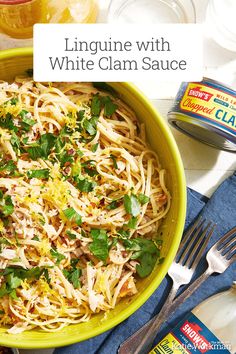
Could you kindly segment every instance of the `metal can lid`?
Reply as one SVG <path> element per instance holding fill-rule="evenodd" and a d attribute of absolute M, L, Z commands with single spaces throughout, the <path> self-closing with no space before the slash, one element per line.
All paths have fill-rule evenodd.
<path fill-rule="evenodd" d="M 232 91 L 236 94 L 236 93 L 234 86 L 233 88 L 231 84 L 227 83 L 227 84 L 222 82 L 219 80 L 213 79 L 209 77 L 205 77 L 205 75 L 202 80 L 203 83 L 208 83 L 220 86 L 225 89 L 225 88 Z"/>
<path fill-rule="evenodd" d="M 168 120 L 170 124 L 178 130 L 187 135 L 191 137 L 208 145 L 227 151 L 236 152 L 236 137 L 220 129 L 213 125 L 209 124 L 182 113 L 176 112 L 168 112 Z"/>

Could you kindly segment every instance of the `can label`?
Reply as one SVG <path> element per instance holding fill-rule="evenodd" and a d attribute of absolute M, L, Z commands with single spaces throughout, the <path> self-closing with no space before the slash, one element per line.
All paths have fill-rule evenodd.
<path fill-rule="evenodd" d="M 218 84 L 201 82 L 202 83 L 188 83 L 186 87 L 184 84 L 185 91 L 182 97 L 179 102 L 179 106 L 178 111 L 185 112 L 189 115 L 200 118 L 204 121 L 208 122 L 217 126 L 217 127 L 225 130 L 232 134 L 236 135 L 236 95 L 234 91 L 226 88 Z M 184 91 L 180 90 L 181 94 Z"/>
<path fill-rule="evenodd" d="M 230 347 L 229 343 L 222 343 L 201 321 L 192 313 L 190 313 L 165 337 L 162 339 L 150 353 L 151 354 L 202 354 L 207 353 L 211 354 L 215 353 L 220 354 L 229 354 Z"/>

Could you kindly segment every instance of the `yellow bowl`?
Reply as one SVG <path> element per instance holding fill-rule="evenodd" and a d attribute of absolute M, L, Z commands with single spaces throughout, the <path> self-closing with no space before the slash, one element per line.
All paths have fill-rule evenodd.
<path fill-rule="evenodd" d="M 123 299 L 105 318 L 103 314 L 97 315 L 87 322 L 75 325 L 71 325 L 55 333 L 48 333 L 37 330 L 33 330 L 14 335 L 5 333 L 5 329 L 0 327 L 0 344 L 13 347 L 26 348 L 46 348 L 62 346 L 85 340 L 100 334 L 115 326 L 124 320 L 140 307 L 151 295 L 159 285 L 165 276 L 172 261 L 177 251 L 183 230 L 185 218 L 186 206 L 186 187 L 183 167 L 179 152 L 173 137 L 166 123 L 144 95 L 135 87 L 131 84 L 127 83 L 109 83 L 117 92 L 121 98 L 134 110 L 141 121 L 145 122 L 147 132 L 148 140 L 153 149 L 158 153 L 162 165 L 167 171 L 167 184 L 172 196 L 172 201 L 171 208 L 158 233 L 162 232 L 164 239 L 162 254 L 165 258 L 163 264 L 157 265 L 150 276 L 144 279 L 138 281 L 137 285 L 139 290 L 138 294 L 131 298 Z M 24 73 L 28 69 L 32 67 L 33 52 L 31 48 L 19 48 L 0 52 L 0 80 L 12 81 L 16 75 Z"/>

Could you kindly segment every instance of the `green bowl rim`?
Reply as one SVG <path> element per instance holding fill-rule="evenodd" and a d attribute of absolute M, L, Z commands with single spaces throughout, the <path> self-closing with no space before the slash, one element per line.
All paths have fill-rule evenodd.
<path fill-rule="evenodd" d="M 0 344 L 21 348 L 30 349 L 43 349 L 64 346 L 73 344 L 79 341 L 83 341 L 94 337 L 105 332 L 119 324 L 131 315 L 143 305 L 157 288 L 164 278 L 165 277 L 178 249 L 184 227 L 186 212 L 186 184 L 183 164 L 181 158 L 178 148 L 170 129 L 163 118 L 145 95 L 132 83 L 122 82 L 122 86 L 126 87 L 129 91 L 133 92 L 143 105 L 150 111 L 152 116 L 158 123 L 169 145 L 174 157 L 176 164 L 177 177 L 179 184 L 179 217 L 176 228 L 175 239 L 170 248 L 168 254 L 159 271 L 157 278 L 154 278 L 150 284 L 143 292 L 141 297 L 139 297 L 124 310 L 115 317 L 105 323 L 105 322 L 88 332 L 83 334 L 79 334 L 79 338 L 71 337 L 64 340 L 59 339 L 50 341 L 50 339 L 44 344 L 40 346 L 40 342 L 32 343 L 28 344 L 28 340 L 22 340 L 17 344 L 11 342 L 15 339 L 7 338 L 3 339 L 3 335 L 0 334 Z M 33 56 L 33 47 L 27 47 L 25 48 L 14 48 L 0 51 L 0 60 L 13 57 L 29 56 Z"/>

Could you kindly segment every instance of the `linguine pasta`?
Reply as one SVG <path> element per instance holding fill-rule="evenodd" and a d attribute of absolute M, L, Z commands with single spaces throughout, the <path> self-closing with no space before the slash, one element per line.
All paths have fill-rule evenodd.
<path fill-rule="evenodd" d="M 122 298 L 137 293 L 136 282 L 138 278 L 148 276 L 160 257 L 161 240 L 156 239 L 157 230 L 161 221 L 165 216 L 170 206 L 170 196 L 165 184 L 165 171 L 161 168 L 156 153 L 150 149 L 146 141 L 144 125 L 137 122 L 134 112 L 118 98 L 95 85 L 82 83 L 37 83 L 28 78 L 17 77 L 13 85 L 0 81 L 0 290 L 0 324 L 9 326 L 8 333 L 17 333 L 37 327 L 45 331 L 57 331 L 67 325 L 87 321 L 94 313 L 111 311 Z"/>

